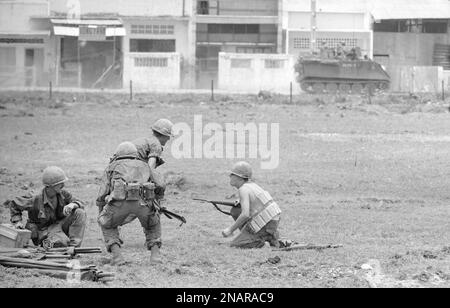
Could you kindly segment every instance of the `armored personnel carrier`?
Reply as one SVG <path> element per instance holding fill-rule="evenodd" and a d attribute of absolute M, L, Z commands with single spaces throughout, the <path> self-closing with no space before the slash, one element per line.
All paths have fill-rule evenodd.
<path fill-rule="evenodd" d="M 297 79 L 303 91 L 311 93 L 343 93 L 347 94 L 372 93 L 388 90 L 390 83 L 390 78 L 388 74 L 381 65 L 369 59 L 326 59 L 318 57 L 300 57 L 296 64 L 295 70 L 298 74 Z"/>

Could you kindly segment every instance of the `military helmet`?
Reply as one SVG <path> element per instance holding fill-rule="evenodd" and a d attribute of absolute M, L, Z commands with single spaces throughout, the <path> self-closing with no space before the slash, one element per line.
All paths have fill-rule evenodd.
<path fill-rule="evenodd" d="M 126 141 L 119 144 L 114 153 L 114 155 L 119 157 L 122 156 L 136 156 L 138 151 L 135 145 L 131 142 Z"/>
<path fill-rule="evenodd" d="M 231 174 L 235 175 L 244 179 L 250 179 L 252 176 L 252 168 L 250 164 L 244 161 L 240 161 L 240 162 L 235 163 L 231 171 Z"/>
<path fill-rule="evenodd" d="M 151 128 L 155 131 L 165 136 L 172 137 L 172 130 L 173 124 L 170 120 L 166 119 L 159 119 L 153 124 Z"/>
<path fill-rule="evenodd" d="M 45 186 L 55 186 L 64 182 L 68 181 L 68 179 L 65 174 L 63 170 L 60 168 L 55 166 L 51 166 L 46 168 L 45 168 L 43 172 L 42 181 Z"/>

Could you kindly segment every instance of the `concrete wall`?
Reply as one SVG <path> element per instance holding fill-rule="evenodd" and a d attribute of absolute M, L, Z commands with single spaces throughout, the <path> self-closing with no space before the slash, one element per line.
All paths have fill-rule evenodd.
<path fill-rule="evenodd" d="M 443 71 L 444 87 L 444 88 L 446 92 L 450 92 L 450 71 Z"/>
<path fill-rule="evenodd" d="M 35 30 L 30 20 L 31 15 L 32 16 L 40 15 L 44 16 L 48 14 L 48 6 L 47 1 L 0 1 L 0 32 L 24 33 L 31 32 Z"/>
<path fill-rule="evenodd" d="M 434 44 L 450 44 L 450 34 L 406 33 L 396 33 L 374 32 L 374 54 L 388 55 L 389 56 L 386 62 L 386 66 L 407 65 L 431 66 L 433 61 Z"/>
<path fill-rule="evenodd" d="M 175 52 L 180 54 L 181 68 L 181 75 L 182 87 L 187 88 L 191 88 L 195 86 L 195 41 L 193 41 L 191 33 L 193 31 L 190 27 L 195 26 L 195 24 L 187 20 L 163 19 L 151 18 L 123 18 L 124 25 L 126 29 L 127 36 L 123 38 L 123 52 L 126 57 L 130 52 L 130 39 L 171 39 L 175 40 Z M 142 34 L 132 33 L 131 28 L 132 25 L 172 25 L 174 28 L 174 34 Z"/>
<path fill-rule="evenodd" d="M 41 15 L 47 15 L 48 11 L 48 6 L 47 1 L 0 1 L 0 37 L 2 40 L 0 43 L 0 48 L 13 50 L 15 54 L 15 62 L 8 65 L 10 67 L 0 67 L 0 86 L 23 86 L 27 85 L 34 86 L 47 84 L 49 79 L 50 64 L 48 59 L 51 54 L 50 45 L 50 37 L 43 32 L 46 28 L 41 24 L 30 21 L 30 16 Z M 34 53 L 34 66 L 30 67 L 26 67 L 26 49 L 33 49 Z"/>
<path fill-rule="evenodd" d="M 183 16 L 183 3 L 184 5 L 184 15 L 188 16 L 192 15 L 192 1 L 196 0 L 128 0 L 50 0 L 51 8 L 52 11 L 64 14 L 68 14 L 70 12 L 79 11 L 80 15 L 91 14 L 96 14 L 119 13 L 123 16 Z"/>
<path fill-rule="evenodd" d="M 167 90 L 180 88 L 180 53 L 129 53 L 124 56 L 124 70 L 123 74 L 124 80 L 124 87 L 128 87 L 131 79 L 133 83 L 133 89 L 137 91 Z M 160 61 L 160 59 L 166 59 L 167 66 L 140 66 L 136 65 L 136 58 L 147 63 L 154 61 Z"/>
<path fill-rule="evenodd" d="M 364 13 L 344 13 L 319 12 L 317 15 L 317 26 L 318 30 L 343 30 L 347 29 L 358 30 L 370 30 L 370 26 L 367 22 L 367 15 Z M 305 29 L 309 30 L 311 26 L 311 12 L 288 12 L 288 20 L 287 29 Z"/>
<path fill-rule="evenodd" d="M 292 56 L 272 54 L 248 54 L 226 53 L 221 52 L 219 55 L 219 89 L 223 90 L 240 92 L 257 93 L 262 90 L 278 93 L 289 93 L 290 88 L 291 81 L 293 85 L 293 91 L 298 94 L 301 90 L 295 80 L 296 76 L 294 69 L 296 58 Z M 266 60 L 276 61 L 270 63 L 283 63 L 283 66 L 275 68 L 266 68 Z"/>
<path fill-rule="evenodd" d="M 387 70 L 391 78 L 391 82 L 390 91 L 395 92 L 418 93 L 424 92 L 425 93 L 440 93 L 442 90 L 442 81 L 445 81 L 444 72 L 442 67 L 424 66 L 392 66 Z"/>

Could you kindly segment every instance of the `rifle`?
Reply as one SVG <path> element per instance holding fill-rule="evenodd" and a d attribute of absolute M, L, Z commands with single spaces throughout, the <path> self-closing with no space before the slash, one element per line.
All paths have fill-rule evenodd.
<path fill-rule="evenodd" d="M 187 222 L 185 218 L 182 216 L 168 210 L 166 209 L 168 208 L 162 207 L 160 206 L 159 201 L 154 200 L 153 204 L 158 211 L 166 216 L 167 218 L 172 219 L 174 218 L 180 221 L 181 221 L 181 223 L 180 227 Z"/>
<path fill-rule="evenodd" d="M 239 208 L 240 207 L 240 203 L 236 202 L 218 201 L 209 200 L 196 198 L 193 198 L 193 200 L 210 203 L 220 212 L 226 215 L 231 216 L 231 214 L 221 209 L 220 209 L 218 205 L 222 205 L 226 206 Z"/>
<path fill-rule="evenodd" d="M 343 245 L 339 244 L 329 244 L 325 245 L 309 244 L 294 244 L 294 245 L 287 247 L 274 249 L 271 251 L 284 251 L 303 250 L 318 250 L 320 251 L 324 249 L 331 249 L 343 247 Z"/>
<path fill-rule="evenodd" d="M 58 260 L 71 259 L 80 254 L 85 254 L 102 253 L 101 248 L 97 247 L 65 247 L 57 248 L 30 247 L 26 248 L 0 248 L 0 256 L 21 257 L 32 258 L 41 260 L 44 259 L 50 260 L 48 259 Z"/>

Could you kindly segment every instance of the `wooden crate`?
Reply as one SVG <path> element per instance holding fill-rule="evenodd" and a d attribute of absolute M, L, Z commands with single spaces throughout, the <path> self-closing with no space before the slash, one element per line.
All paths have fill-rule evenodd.
<path fill-rule="evenodd" d="M 31 231 L 22 229 L 15 229 L 12 225 L 6 224 L 0 224 L 0 246 L 3 247 L 18 248 L 22 248 L 26 246 L 31 238 Z"/>

